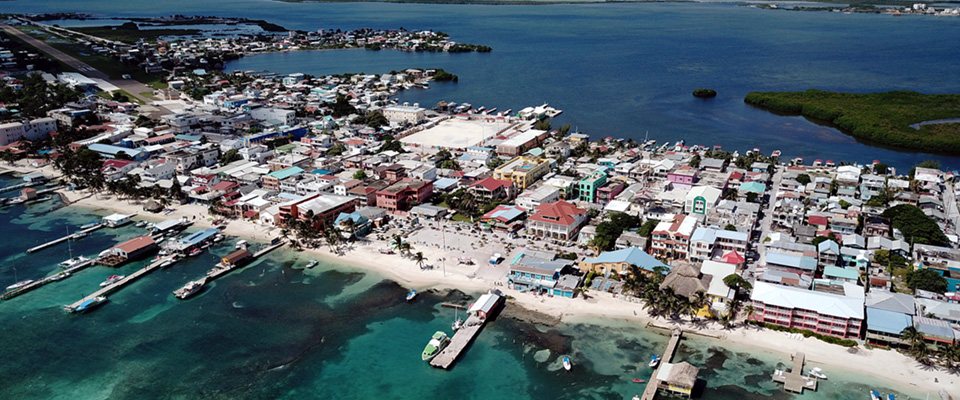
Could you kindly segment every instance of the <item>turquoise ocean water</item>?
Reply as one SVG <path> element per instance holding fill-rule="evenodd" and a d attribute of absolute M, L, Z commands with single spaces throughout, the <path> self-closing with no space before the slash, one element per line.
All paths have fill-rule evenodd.
<path fill-rule="evenodd" d="M 61 307 L 97 289 L 99 283 L 112 274 L 129 274 L 143 265 L 141 261 L 116 269 L 97 266 L 0 304 L 0 324 L 4 346 L 0 347 L 0 399 L 392 399 L 435 398 L 482 399 L 626 399 L 643 391 L 633 378 L 648 379 L 647 358 L 666 346 L 666 333 L 645 328 L 634 322 L 595 319 L 547 328 L 503 317 L 488 326 L 452 371 L 437 370 L 420 361 L 419 354 L 432 332 L 449 329 L 454 311 L 439 306 L 442 301 L 464 301 L 475 294 L 427 291 L 413 303 L 404 302 L 406 289 L 380 276 L 341 265 L 323 264 L 311 270 L 300 270 L 310 256 L 282 249 L 216 281 L 190 300 L 176 301 L 171 292 L 210 269 L 220 256 L 232 250 L 233 239 L 229 239 L 204 254 L 151 274 L 113 294 L 107 304 L 85 315 L 66 314 Z M 56 264 L 69 256 L 64 244 L 27 256 L 24 249 L 65 234 L 66 227 L 75 227 L 109 213 L 105 210 L 59 209 L 56 200 L 37 205 L 0 208 L 0 222 L 5 234 L 0 244 L 0 283 L 42 277 L 57 270 Z M 678 360 L 688 360 L 702 369 L 703 399 L 792 399 L 769 380 L 773 370 L 786 356 L 732 346 L 719 340 L 691 336 L 679 349 Z M 802 395 L 809 399 L 861 399 L 869 388 L 921 397 L 926 394 L 916 389 L 891 387 L 876 376 L 860 376 L 828 369 L 830 376 L 817 393 Z M 141 230 L 130 225 L 117 229 L 102 229 L 71 245 L 74 254 L 93 256 L 116 242 L 139 235 Z M 576 364 L 572 373 L 561 370 L 558 356 L 569 354 Z M 0 177 L 0 185 L 13 184 L 14 177 Z"/>

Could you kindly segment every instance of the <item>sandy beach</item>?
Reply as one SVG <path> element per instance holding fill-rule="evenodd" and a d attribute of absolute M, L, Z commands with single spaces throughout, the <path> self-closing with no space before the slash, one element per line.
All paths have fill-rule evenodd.
<path fill-rule="evenodd" d="M 960 377 L 942 368 L 924 367 L 912 359 L 895 351 L 859 347 L 854 351 L 811 338 L 800 340 L 788 337 L 787 333 L 764 330 L 751 326 L 746 328 L 740 325 L 730 331 L 715 323 L 695 326 L 684 321 L 678 322 L 662 318 L 654 319 L 649 317 L 638 300 L 620 297 L 605 293 L 589 293 L 587 299 L 579 298 L 542 297 L 509 289 L 504 286 L 495 286 L 493 281 L 477 276 L 492 276 L 486 269 L 493 268 L 480 259 L 477 265 L 457 265 L 455 260 L 462 253 L 429 246 L 416 246 L 415 251 L 422 251 L 428 260 L 437 260 L 446 256 L 445 268 L 421 270 L 412 259 L 398 254 L 388 255 L 379 253 L 378 248 L 387 247 L 387 243 L 371 240 L 352 243 L 338 256 L 325 246 L 316 249 L 304 250 L 323 260 L 373 271 L 409 287 L 419 290 L 433 288 L 453 288 L 470 292 L 480 292 L 495 287 L 515 298 L 511 304 L 557 317 L 566 322 L 577 322 L 596 317 L 631 321 L 643 326 L 652 325 L 667 327 L 679 326 L 690 332 L 782 354 L 785 360 L 789 360 L 789 355 L 797 351 L 805 352 L 809 365 L 822 367 L 829 374 L 829 369 L 843 369 L 854 373 L 875 376 L 903 388 L 913 388 L 918 392 L 936 392 L 942 389 L 949 393 L 960 393 Z M 73 205 L 109 213 L 137 214 L 136 218 L 154 221 L 185 217 L 195 221 L 198 228 L 213 227 L 205 207 L 198 205 L 178 205 L 170 215 L 148 213 L 142 210 L 142 203 L 117 199 L 112 195 L 95 195 L 81 191 L 76 192 L 63 190 L 61 195 Z M 278 236 L 281 230 L 242 221 L 230 221 L 223 233 L 227 235 L 264 242 Z M 15 168 L 21 171 L 32 171 L 34 168 Z M 50 175 L 56 175 L 56 171 L 44 169 Z"/>

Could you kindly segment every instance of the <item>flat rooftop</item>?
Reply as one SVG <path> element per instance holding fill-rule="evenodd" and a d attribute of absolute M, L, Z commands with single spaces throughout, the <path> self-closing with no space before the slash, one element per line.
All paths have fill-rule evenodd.
<path fill-rule="evenodd" d="M 485 140 L 495 136 L 501 131 L 514 125 L 501 119 L 497 122 L 486 122 L 482 120 L 466 120 L 458 118 L 453 118 L 441 122 L 436 126 L 406 137 L 400 140 L 403 144 L 413 144 L 425 147 L 464 148 L 476 145 L 481 145 Z"/>

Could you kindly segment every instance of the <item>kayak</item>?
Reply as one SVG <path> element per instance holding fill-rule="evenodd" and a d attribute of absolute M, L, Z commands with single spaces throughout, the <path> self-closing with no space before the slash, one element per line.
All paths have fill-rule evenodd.
<path fill-rule="evenodd" d="M 642 379 L 633 379 L 633 382 L 640 383 L 645 383 L 646 381 Z"/>

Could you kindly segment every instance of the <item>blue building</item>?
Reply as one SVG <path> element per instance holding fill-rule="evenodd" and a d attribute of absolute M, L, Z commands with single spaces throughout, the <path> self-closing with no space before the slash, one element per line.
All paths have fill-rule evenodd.
<path fill-rule="evenodd" d="M 116 158 L 118 154 L 122 152 L 135 161 L 142 161 L 147 158 L 148 154 L 139 149 L 135 149 L 99 143 L 94 143 L 87 146 L 89 150 L 95 151 L 105 158 Z"/>
<path fill-rule="evenodd" d="M 354 234 L 357 237 L 366 236 L 369 232 L 371 225 L 370 220 L 356 212 L 350 213 L 340 213 L 335 220 L 334 225 L 344 230 L 345 225 L 343 223 L 348 220 L 353 220 L 355 229 Z M 344 235 L 349 235 L 350 232 L 344 231 Z"/>
<path fill-rule="evenodd" d="M 550 260 L 543 258 L 521 254 L 515 259 L 507 273 L 508 285 L 522 292 L 532 291 L 538 294 L 544 294 L 572 298 L 580 282 L 580 276 L 568 273 L 574 261 L 561 259 L 555 260 Z"/>

